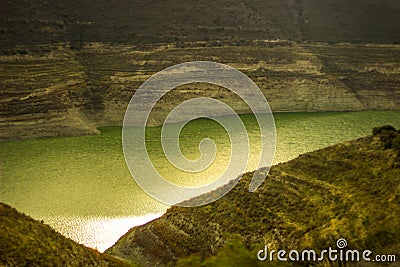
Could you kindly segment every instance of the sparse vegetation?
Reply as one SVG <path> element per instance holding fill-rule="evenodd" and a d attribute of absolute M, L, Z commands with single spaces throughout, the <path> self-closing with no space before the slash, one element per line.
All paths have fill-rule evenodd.
<path fill-rule="evenodd" d="M 382 143 L 384 148 L 387 149 L 392 149 L 397 153 L 395 154 L 400 155 L 400 130 L 398 131 L 392 126 L 388 125 L 384 125 L 384 126 L 374 128 L 373 131 L 373 135 L 377 137 Z"/>
<path fill-rule="evenodd" d="M 393 126 L 389 125 L 383 125 L 385 126 L 375 127 L 373 128 L 372 132 L 374 136 L 382 133 L 392 132 L 396 132 L 396 130 Z"/>
<path fill-rule="evenodd" d="M 396 152 L 399 158 L 400 158 L 400 134 L 398 134 L 392 141 L 392 147 Z"/>
<path fill-rule="evenodd" d="M 49 4 L 43 0 L 35 0 L 28 3 L 21 0 L 10 1 L 2 0 L 0 4 L 2 8 L 0 42 L 2 47 L 23 44 L 38 44 L 68 42 L 106 42 L 139 44 L 201 41 L 228 40 L 232 43 L 242 40 L 282 39 L 341 42 L 375 42 L 392 43 L 400 41 L 400 36 L 397 25 L 399 20 L 398 3 L 393 1 L 390 5 L 372 0 L 356 1 L 340 1 L 328 0 L 321 2 L 308 0 L 294 1 L 273 1 L 247 0 L 233 4 L 227 1 L 216 1 L 212 2 L 189 0 L 184 2 L 170 1 L 128 1 L 124 0 L 108 1 L 98 1 L 95 6 L 88 0 L 67 2 L 55 0 Z"/>
<path fill-rule="evenodd" d="M 123 257 L 135 257 L 144 244 L 140 237 L 147 236 L 146 244 L 153 243 L 158 247 L 165 246 L 169 252 L 164 254 L 163 260 L 176 261 L 178 265 L 187 264 L 193 266 L 213 266 L 217 263 L 234 266 L 228 262 L 229 258 L 242 262 L 242 266 L 254 266 L 254 247 L 262 248 L 262 244 L 268 244 L 269 249 L 310 249 L 321 250 L 334 245 L 337 239 L 345 238 L 352 249 L 369 249 L 381 254 L 395 254 L 400 258 L 400 192 L 398 186 L 400 182 L 400 165 L 395 163 L 398 159 L 394 152 L 393 143 L 397 148 L 398 141 L 392 142 L 392 148 L 384 148 L 384 138 L 387 132 L 396 133 L 395 141 L 399 134 L 390 127 L 382 127 L 385 129 L 374 135 L 339 144 L 313 152 L 304 154 L 293 160 L 273 167 L 263 185 L 254 193 L 247 192 L 252 173 L 245 174 L 233 190 L 224 197 L 215 202 L 202 207 L 190 208 L 171 207 L 163 217 L 147 225 L 133 229 L 108 252 Z M 150 252 L 140 256 L 140 260 L 158 257 Z M 176 229 L 176 235 L 156 230 L 157 229 Z M 239 239 L 231 239 L 232 235 L 236 235 Z M 155 235 L 157 239 L 150 238 Z"/>
<path fill-rule="evenodd" d="M 166 67 L 182 62 L 200 60 L 218 61 L 240 69 L 256 82 L 268 98 L 274 111 L 398 110 L 400 106 L 400 54 L 398 22 L 400 18 L 399 1 L 375 1 L 297 0 L 269 1 L 253 0 L 237 1 L 133 1 L 119 0 L 81 1 L 0 0 L 1 11 L 0 22 L 1 69 L 0 78 L 0 139 L 11 139 L 96 134 L 98 125 L 121 125 L 126 106 L 135 89 L 152 74 Z M 155 222 L 131 231 L 132 243 L 125 238 L 108 252 L 132 259 L 137 256 L 145 263 L 154 263 L 153 256 L 163 264 L 170 262 L 179 266 L 231 266 L 234 262 L 243 266 L 256 266 L 253 248 L 267 241 L 275 248 L 306 247 L 323 248 L 339 237 L 346 237 L 352 247 L 373 249 L 379 252 L 400 253 L 400 192 L 400 131 L 390 126 L 374 128 L 372 136 L 303 155 L 293 161 L 273 167 L 262 188 L 251 194 L 246 191 L 251 174 L 246 174 L 234 190 L 218 202 L 202 207 L 190 209 L 171 208 L 167 214 Z M 50 228 L 18 213 L 6 205 L 0 204 L 0 265 L 61 265 L 82 266 L 103 265 L 117 266 L 126 264 L 113 257 L 88 249 L 60 236 Z M 184 94 L 178 93 L 164 99 L 159 108 L 162 114 L 182 99 Z M 197 87 L 191 93 L 211 92 L 212 97 L 238 103 L 225 92 Z M 145 248 L 144 256 L 137 249 Z M 159 124 L 159 118 L 154 118 L 154 124 Z M 244 107 L 239 113 L 248 113 Z"/>
<path fill-rule="evenodd" d="M 250 266 L 254 267 L 263 266 L 265 265 L 257 259 L 257 251 L 260 249 L 256 247 L 254 249 L 250 250 L 245 247 L 239 235 L 233 235 L 221 248 L 215 256 L 212 256 L 204 260 L 202 260 L 200 256 L 191 256 L 179 259 L 176 265 L 178 267 L 184 267 L 188 266 L 197 267 L 216 267 L 239 266 Z M 261 248 L 264 245 L 260 245 Z M 273 264 L 268 266 L 274 266 Z"/>
<path fill-rule="evenodd" d="M 329 45 L 310 43 L 298 44 L 287 41 L 254 41 L 246 40 L 236 46 L 235 42 L 226 40 L 207 42 L 184 42 L 184 48 L 177 48 L 173 44 L 149 45 L 83 43 L 80 50 L 72 50 L 65 44 L 32 46 L 21 46 L 21 49 L 27 49 L 28 54 L 20 56 L 15 50 L 13 55 L 0 56 L 2 70 L 0 82 L 2 101 L 0 112 L 4 119 L 0 127 L 0 138 L 30 138 L 51 136 L 92 134 L 96 133 L 95 127 L 101 125 L 121 125 L 127 105 L 135 90 L 151 75 L 165 68 L 182 62 L 204 60 L 220 62 L 239 69 L 251 78 L 260 88 L 265 95 L 273 111 L 340 111 L 363 110 L 395 110 L 399 108 L 400 78 L 399 74 L 400 59 L 399 55 L 400 45 L 362 45 L 354 46 L 347 44 Z M 157 107 L 160 114 L 152 123 L 160 123 L 160 118 L 187 97 L 200 96 L 213 97 L 223 101 L 242 114 L 250 112 L 227 90 L 217 90 L 203 86 L 186 86 L 183 91 L 175 90 L 162 99 Z"/>
<path fill-rule="evenodd" d="M 122 260 L 106 254 L 102 254 L 97 251 L 78 244 L 71 240 L 66 238 L 55 231 L 48 226 L 25 215 L 18 212 L 14 209 L 7 205 L 0 203 L 0 266 L 82 266 L 134 266 Z"/>

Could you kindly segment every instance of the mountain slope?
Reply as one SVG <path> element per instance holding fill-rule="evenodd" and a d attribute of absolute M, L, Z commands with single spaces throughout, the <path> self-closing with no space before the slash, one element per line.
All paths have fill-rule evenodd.
<path fill-rule="evenodd" d="M 80 50 L 72 50 L 66 45 L 50 45 L 14 48 L 16 55 L 0 55 L 0 139 L 96 134 L 96 127 L 104 125 L 121 125 L 128 104 L 134 92 L 150 76 L 167 67 L 189 61 L 205 60 L 223 63 L 238 69 L 250 77 L 259 87 L 265 96 L 273 112 L 284 111 L 300 112 L 321 111 L 387 110 L 400 110 L 400 45 L 316 44 L 298 44 L 286 41 L 276 42 L 260 42 L 249 45 L 230 46 L 215 42 L 184 43 L 180 48 L 173 45 L 143 46 L 95 43 L 84 43 Z M 174 107 L 191 97 L 213 97 L 226 103 L 240 114 L 251 112 L 230 90 L 217 90 L 208 85 L 189 87 L 173 90 L 158 103 L 153 124 L 160 124 L 165 116 Z"/>
<path fill-rule="evenodd" d="M 400 41 L 400 33 L 397 26 L 400 19 L 400 1 L 396 0 L 375 1 L 371 0 L 327 0 L 323 1 L 313 0 L 225 0 L 221 1 L 193 0 L 184 1 L 172 0 L 153 0 L 149 1 L 139 0 L 120 0 L 112 1 L 102 0 L 92 1 L 88 0 L 78 1 L 18 0 L 14 1 L 0 0 L 0 43 L 2 47 L 20 44 L 40 44 L 70 41 L 86 41 L 128 43 L 149 43 L 179 41 L 261 39 L 285 39 L 323 41 L 353 41 L 391 43 Z"/>
<path fill-rule="evenodd" d="M 71 240 L 64 237 L 46 225 L 20 213 L 6 204 L 0 203 L 0 266 L 132 266 L 125 262 L 114 257 L 101 253 L 78 244 Z"/>
<path fill-rule="evenodd" d="M 314 0 L 297 0 L 300 4 L 302 12 L 301 21 L 301 28 L 303 31 L 303 35 L 307 40 L 322 41 L 341 42 L 345 41 L 358 42 L 376 42 L 380 43 L 391 42 L 398 42 L 400 35 L 398 29 L 398 25 L 400 21 L 400 1 L 396 0 L 384 0 L 380 1 L 368 0 L 326 0 L 322 1 Z"/>
<path fill-rule="evenodd" d="M 399 259 L 400 252 L 400 132 L 389 130 L 375 131 L 375 135 L 339 144 L 320 150 L 302 155 L 292 161 L 274 166 L 261 187 L 255 193 L 249 193 L 248 189 L 251 173 L 244 175 L 235 188 L 222 198 L 213 203 L 201 207 L 191 208 L 172 207 L 162 217 L 142 226 L 133 228 L 106 252 L 126 258 L 140 260 L 144 266 L 163 266 L 170 262 L 176 262 L 178 258 L 194 255 L 206 258 L 217 253 L 230 239 L 231 235 L 238 235 L 247 249 L 255 248 L 262 249 L 265 243 L 271 249 L 311 249 L 320 250 L 335 246 L 337 238 L 345 238 L 348 242 L 349 248 L 363 250 L 368 249 L 381 254 L 396 254 Z"/>

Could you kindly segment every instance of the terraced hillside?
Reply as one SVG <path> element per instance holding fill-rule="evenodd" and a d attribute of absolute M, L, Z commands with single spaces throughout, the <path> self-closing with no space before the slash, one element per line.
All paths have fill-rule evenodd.
<path fill-rule="evenodd" d="M 349 249 L 372 250 L 375 254 L 386 254 L 395 255 L 398 261 L 400 256 L 400 132 L 388 127 L 374 130 L 374 135 L 342 143 L 320 150 L 304 154 L 293 160 L 273 167 L 264 183 L 253 194 L 247 190 L 253 173 L 245 174 L 233 190 L 215 202 L 201 207 L 187 208 L 172 207 L 161 217 L 143 226 L 133 228 L 106 252 L 125 258 L 138 261 L 145 266 L 166 266 L 169 262 L 176 263 L 180 266 L 238 266 L 259 266 L 256 256 L 258 251 L 268 245 L 270 250 L 312 249 L 319 251 L 335 246 L 337 238 L 346 238 Z M 327 262 L 318 262 L 324 266 L 342 266 L 343 262 L 331 265 Z M 303 266 L 309 266 L 306 261 Z"/>
<path fill-rule="evenodd" d="M 57 45 L 49 46 L 17 47 L 18 55 L 0 56 L 0 138 L 26 138 L 65 135 L 91 134 L 96 132 L 95 126 L 106 125 L 121 125 L 128 102 L 137 88 L 154 73 L 172 65 L 189 61 L 206 60 L 224 63 L 241 70 L 256 82 L 266 97 L 273 111 L 329 111 L 387 109 L 400 109 L 400 45 L 313 44 L 307 43 L 301 44 L 285 41 L 259 41 L 246 45 L 236 46 L 219 43 L 197 42 L 180 43 L 179 47 L 173 44 L 144 46 L 92 43 L 82 44 L 81 50 L 71 50 L 69 46 Z M 169 110 L 189 97 L 204 96 L 214 97 L 228 103 L 239 113 L 248 113 L 246 106 L 239 102 L 229 90 L 198 84 L 183 87 L 173 91 L 160 101 L 150 124 L 159 124 Z"/>
<path fill-rule="evenodd" d="M 82 67 L 76 60 L 73 54 L 68 50 L 55 48 L 45 54 L 39 53 L 22 56 L 5 56 L 0 59 L 0 88 L 0 122 L 1 136 L 19 138 L 92 134 L 98 131 L 85 119 L 84 115 L 80 110 L 85 101 L 86 75 Z"/>

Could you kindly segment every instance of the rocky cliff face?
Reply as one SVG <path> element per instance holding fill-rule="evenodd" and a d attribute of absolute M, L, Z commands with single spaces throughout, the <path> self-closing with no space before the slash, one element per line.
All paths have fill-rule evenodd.
<path fill-rule="evenodd" d="M 107 250 L 108 253 L 139 262 L 145 266 L 164 266 L 183 257 L 194 255 L 204 259 L 216 254 L 232 235 L 238 235 L 247 249 L 258 249 L 250 256 L 256 260 L 256 252 L 267 244 L 270 250 L 313 249 L 317 251 L 335 246 L 337 238 L 345 238 L 351 249 L 365 250 L 370 248 L 375 254 L 391 254 L 400 256 L 400 189 L 398 185 L 400 181 L 400 133 L 388 128 L 382 132 L 376 131 L 375 135 L 339 144 L 317 151 L 305 154 L 289 162 L 273 166 L 262 186 L 252 193 L 247 190 L 252 174 L 245 174 L 233 190 L 215 202 L 201 207 L 186 208 L 172 207 L 161 217 L 143 226 L 133 228 L 112 247 Z M 199 262 L 192 266 L 201 266 Z"/>
<path fill-rule="evenodd" d="M 220 62 L 239 69 L 250 77 L 261 88 L 273 111 L 333 111 L 379 109 L 400 109 L 400 45 L 300 44 L 285 41 L 277 42 L 258 42 L 238 46 L 230 46 L 217 43 L 210 47 L 208 43 L 187 43 L 178 48 L 173 45 L 137 47 L 139 46 L 95 43 L 85 43 L 78 51 L 64 45 L 21 46 L 14 49 L 11 55 L 0 56 L 0 96 L 0 138 L 26 138 L 91 134 L 95 134 L 98 125 L 121 125 L 128 102 L 137 88 L 154 73 L 172 65 L 188 61 L 205 60 Z M 195 84 L 177 89 L 163 98 L 151 118 L 150 124 L 158 124 L 173 107 L 190 97 L 203 96 L 213 97 L 226 102 L 240 113 L 248 113 L 246 106 L 227 90 L 202 84 Z"/>

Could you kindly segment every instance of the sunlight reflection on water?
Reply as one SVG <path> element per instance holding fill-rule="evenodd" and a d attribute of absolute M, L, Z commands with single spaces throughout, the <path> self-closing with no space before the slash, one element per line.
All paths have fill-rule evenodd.
<path fill-rule="evenodd" d="M 0 200 L 35 219 L 42 220 L 60 233 L 84 245 L 103 251 L 112 245 L 132 227 L 144 224 L 162 215 L 168 207 L 148 196 L 133 180 L 126 166 L 122 151 L 121 141 L 121 127 L 104 127 L 101 135 L 64 138 L 54 138 L 0 142 Z M 294 158 L 303 153 L 369 134 L 374 126 L 389 124 L 400 129 L 400 111 L 366 111 L 360 112 L 292 113 L 274 114 L 277 127 L 277 147 L 274 163 L 284 162 Z M 215 175 L 212 168 L 202 176 L 184 179 L 181 173 L 170 167 L 166 159 L 162 157 L 162 148 L 156 141 L 161 128 L 149 128 L 149 146 L 150 156 L 160 171 L 172 182 L 182 186 L 190 186 L 196 182 L 211 182 L 230 158 L 230 143 L 224 136 L 224 132 L 213 124 L 199 121 L 182 133 L 182 152 L 191 159 L 199 157 L 198 142 L 204 133 L 212 135 L 217 144 L 218 152 L 215 162 Z M 261 151 L 257 143 L 258 130 L 254 117 L 242 116 L 252 141 L 248 170 L 252 170 L 256 167 L 253 157 Z"/>
<path fill-rule="evenodd" d="M 101 252 L 103 252 L 112 245 L 123 235 L 130 229 L 133 227 L 145 224 L 161 216 L 164 213 L 159 213 L 155 214 L 148 214 L 144 216 L 116 217 L 118 218 L 106 217 L 50 217 L 43 219 L 43 221 L 59 231 L 63 235 L 83 245 L 96 249 Z"/>

